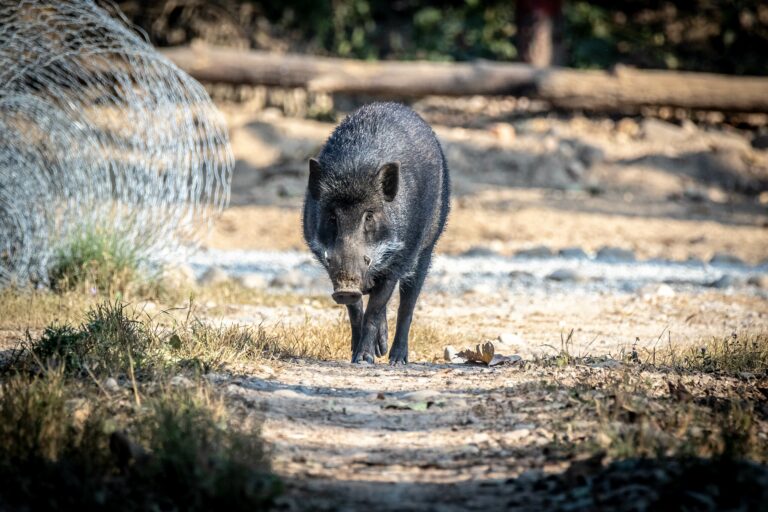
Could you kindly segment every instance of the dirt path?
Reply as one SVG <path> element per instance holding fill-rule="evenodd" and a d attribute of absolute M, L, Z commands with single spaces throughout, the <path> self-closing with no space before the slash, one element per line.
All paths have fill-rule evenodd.
<path fill-rule="evenodd" d="M 211 381 L 248 411 L 261 410 L 264 417 L 263 436 L 271 451 L 274 468 L 287 485 L 279 508 L 289 510 L 499 510 L 509 508 L 528 510 L 561 509 L 582 503 L 574 509 L 589 510 L 597 503 L 622 507 L 623 499 L 639 491 L 641 503 L 653 503 L 664 486 L 677 479 L 675 463 L 662 463 L 646 481 L 637 467 L 631 468 L 634 485 L 606 483 L 600 491 L 591 487 L 593 480 L 615 478 L 627 471 L 610 465 L 611 460 L 587 456 L 596 453 L 594 443 L 605 439 L 606 422 L 594 403 L 615 395 L 609 381 L 642 379 L 646 399 L 665 401 L 668 379 L 680 378 L 601 364 L 568 368 L 518 367 L 483 368 L 463 365 L 413 364 L 404 369 L 385 366 L 357 366 L 346 363 L 297 361 L 272 363 L 253 368 L 241 375 L 208 375 Z M 731 380 L 698 375 L 682 378 L 695 397 L 718 397 L 740 385 L 743 397 L 756 393 L 754 388 Z M 763 437 L 768 426 L 763 421 L 759 426 Z M 658 404 L 656 414 L 667 414 Z"/>
<path fill-rule="evenodd" d="M 401 510 L 405 508 L 453 510 L 482 509 L 492 504 L 498 506 L 515 497 L 503 488 L 504 481 L 536 466 L 541 446 L 551 441 L 551 435 L 537 417 L 554 406 L 535 392 L 513 399 L 514 389 L 531 382 L 531 377 L 510 368 L 494 370 L 418 363 L 402 370 L 381 366 L 357 367 L 344 363 L 277 364 L 274 374 L 248 375 L 227 382 L 227 393 L 265 409 L 264 439 L 272 447 L 275 470 L 287 481 L 286 508 L 293 510 Z M 494 402 L 514 400 L 514 409 L 486 411 Z"/>

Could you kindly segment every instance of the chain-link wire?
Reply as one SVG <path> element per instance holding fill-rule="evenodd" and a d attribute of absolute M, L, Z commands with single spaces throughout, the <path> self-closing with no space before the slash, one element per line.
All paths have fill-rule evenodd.
<path fill-rule="evenodd" d="M 106 235 L 127 245 L 140 261 L 150 265 L 183 254 L 204 233 L 211 217 L 228 203 L 233 160 L 223 119 L 202 86 L 155 50 L 119 16 L 88 0 L 0 0 L 0 288 L 9 284 L 48 283 L 50 267 L 71 241 L 88 234 Z"/>

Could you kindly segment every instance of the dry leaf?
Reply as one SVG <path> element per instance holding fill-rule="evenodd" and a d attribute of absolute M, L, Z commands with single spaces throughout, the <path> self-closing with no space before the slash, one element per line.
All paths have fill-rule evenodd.
<path fill-rule="evenodd" d="M 444 359 L 448 362 L 459 364 L 469 362 L 486 364 L 490 367 L 505 364 L 515 364 L 521 362 L 522 358 L 518 355 L 506 356 L 496 353 L 496 344 L 492 341 L 487 341 L 481 344 L 477 344 L 474 349 L 469 348 L 457 353 L 455 348 L 447 345 L 444 349 Z"/>
<path fill-rule="evenodd" d="M 475 349 L 467 349 L 457 353 L 458 357 L 464 358 L 468 361 L 489 364 L 493 358 L 495 350 L 493 342 L 489 341 L 476 345 Z"/>

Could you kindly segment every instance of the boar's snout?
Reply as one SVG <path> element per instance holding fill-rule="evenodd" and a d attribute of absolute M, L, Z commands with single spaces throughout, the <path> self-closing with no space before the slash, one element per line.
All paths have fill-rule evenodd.
<path fill-rule="evenodd" d="M 361 300 L 366 273 L 371 261 L 368 256 L 363 256 L 354 244 L 344 244 L 337 250 L 332 252 L 330 256 L 326 255 L 328 266 L 329 275 L 333 284 L 334 291 L 332 297 L 337 304 L 348 305 L 353 304 Z"/>
<path fill-rule="evenodd" d="M 349 305 L 357 302 L 362 299 L 361 280 L 357 279 L 342 271 L 337 274 L 333 280 L 334 290 L 332 297 L 337 304 L 344 305 Z"/>
<path fill-rule="evenodd" d="M 352 272 L 345 269 L 335 269 L 331 273 L 331 279 L 333 283 L 333 287 L 334 291 L 332 297 L 337 304 L 348 305 L 358 302 L 362 297 L 362 273 L 356 269 Z"/>
<path fill-rule="evenodd" d="M 334 290 L 332 297 L 337 304 L 348 305 L 358 302 L 362 297 L 362 280 L 360 275 L 356 272 L 353 274 L 344 270 L 337 270 L 331 274 Z"/>
<path fill-rule="evenodd" d="M 332 297 L 337 304 L 344 305 L 349 305 L 354 304 L 361 300 L 362 294 L 360 290 L 356 289 L 344 289 L 333 292 Z"/>

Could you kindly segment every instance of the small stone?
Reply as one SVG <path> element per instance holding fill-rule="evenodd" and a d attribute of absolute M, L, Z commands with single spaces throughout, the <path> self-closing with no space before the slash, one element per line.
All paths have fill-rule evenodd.
<path fill-rule="evenodd" d="M 564 269 L 558 269 L 546 276 L 546 279 L 554 281 L 563 282 L 569 281 L 576 282 L 582 281 L 585 279 L 578 272 L 572 269 L 562 268 Z"/>
<path fill-rule="evenodd" d="M 532 259 L 537 258 L 548 258 L 553 256 L 551 249 L 545 246 L 542 245 L 534 247 L 520 250 L 515 253 L 515 257 L 520 258 L 528 258 Z"/>
<path fill-rule="evenodd" d="M 578 149 L 578 157 L 581 162 L 588 169 L 594 165 L 604 160 L 604 152 L 600 148 L 586 144 L 580 146 Z"/>
<path fill-rule="evenodd" d="M 666 143 L 672 143 L 683 140 L 689 136 L 688 132 L 682 128 L 674 124 L 654 118 L 647 118 L 642 121 L 642 132 L 645 139 L 657 142 Z"/>
<path fill-rule="evenodd" d="M 672 287 L 668 284 L 664 283 L 659 285 L 649 285 L 644 287 L 640 290 L 640 294 L 645 298 L 670 298 L 675 297 L 676 293 Z"/>
<path fill-rule="evenodd" d="M 104 380 L 103 386 L 107 391 L 112 392 L 116 392 L 120 390 L 120 387 L 116 379 L 110 377 Z"/>
<path fill-rule="evenodd" d="M 509 277 L 515 280 L 527 281 L 533 279 L 534 275 L 529 272 L 518 270 L 513 270 L 508 273 Z"/>
<path fill-rule="evenodd" d="M 582 249 L 578 247 L 572 247 L 570 248 L 563 248 L 558 251 L 558 255 L 563 258 L 574 259 L 588 259 L 589 257 L 587 253 Z"/>
<path fill-rule="evenodd" d="M 689 201 L 698 203 L 703 202 L 708 199 L 707 191 L 699 187 L 686 187 L 683 191 L 683 197 Z"/>
<path fill-rule="evenodd" d="M 707 286 L 718 289 L 725 289 L 737 287 L 744 285 L 745 281 L 735 276 L 729 274 L 725 274 L 718 279 L 714 281 L 709 283 Z"/>
<path fill-rule="evenodd" d="M 502 144 L 509 144 L 514 141 L 516 136 L 515 129 L 511 124 L 502 122 L 497 122 L 489 126 L 489 130 L 498 140 Z"/>
<path fill-rule="evenodd" d="M 213 286 L 225 283 L 229 281 L 229 275 L 221 268 L 217 266 L 212 266 L 202 275 L 198 281 L 198 284 L 202 286 Z"/>
<path fill-rule="evenodd" d="M 493 283 L 482 282 L 473 284 L 466 288 L 466 292 L 469 293 L 487 296 L 493 296 L 497 294 L 499 290 L 497 285 Z"/>
<path fill-rule="evenodd" d="M 630 118 L 623 118 L 616 124 L 616 128 L 617 132 L 622 133 L 630 137 L 636 137 L 640 132 L 640 127 L 634 119 Z"/>
<path fill-rule="evenodd" d="M 253 273 L 241 275 L 237 278 L 237 282 L 242 286 L 249 289 L 264 289 L 268 287 L 269 283 L 265 277 L 260 274 Z"/>
<path fill-rule="evenodd" d="M 724 252 L 717 252 L 710 258 L 709 263 L 713 265 L 743 265 L 744 261 L 737 256 L 730 253 Z"/>
<path fill-rule="evenodd" d="M 754 286 L 761 289 L 768 289 L 768 275 L 752 275 L 747 281 L 748 285 Z"/>
<path fill-rule="evenodd" d="M 444 360 L 447 362 L 455 362 L 459 359 L 457 355 L 457 350 L 452 346 L 446 346 L 444 349 Z"/>
<path fill-rule="evenodd" d="M 683 119 L 681 122 L 681 128 L 685 131 L 692 134 L 697 132 L 698 131 L 698 127 L 694 122 L 689 119 Z"/>
<path fill-rule="evenodd" d="M 600 248 L 596 254 L 596 259 L 600 261 L 613 262 L 632 262 L 636 259 L 633 251 L 626 249 L 607 246 Z"/>
<path fill-rule="evenodd" d="M 460 254 L 465 257 L 495 257 L 500 255 L 497 252 L 490 248 L 483 246 L 472 246 L 472 247 Z"/>

